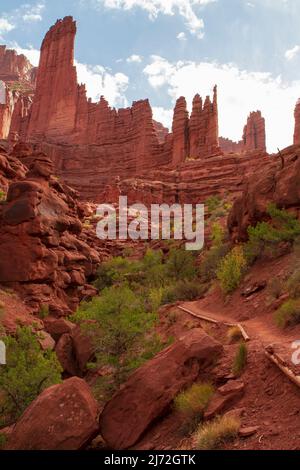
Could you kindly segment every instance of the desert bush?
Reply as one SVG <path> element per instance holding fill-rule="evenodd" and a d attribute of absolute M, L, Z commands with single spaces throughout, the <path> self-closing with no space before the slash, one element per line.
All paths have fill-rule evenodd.
<path fill-rule="evenodd" d="M 0 203 L 3 202 L 7 201 L 6 200 L 6 195 L 5 190 L 4 192 L 1 188 L 0 191 Z"/>
<path fill-rule="evenodd" d="M 130 287 L 126 286 L 114 286 L 103 290 L 101 296 L 93 298 L 92 301 L 81 304 L 76 313 L 71 318 L 74 322 L 80 323 L 95 345 L 97 360 L 96 366 L 110 365 L 115 368 L 114 378 L 114 382 L 116 386 L 120 385 L 127 376 L 129 368 L 132 369 L 132 362 L 137 357 L 143 357 L 149 345 L 153 343 L 154 328 L 157 318 L 156 314 L 145 310 L 145 300 L 143 296 L 133 291 Z M 155 345 L 154 353 L 158 350 Z"/>
<path fill-rule="evenodd" d="M 245 247 L 245 254 L 249 265 L 262 256 L 267 251 L 272 252 L 276 251 L 278 244 L 282 242 L 288 242 L 293 243 L 300 236 L 300 221 L 293 215 L 284 210 L 279 209 L 273 204 L 269 204 L 267 212 L 271 220 L 268 222 L 260 222 L 254 227 L 249 227 L 248 230 L 249 240 Z"/>
<path fill-rule="evenodd" d="M 229 252 L 229 248 L 228 244 L 224 244 L 219 246 L 212 246 L 210 250 L 206 252 L 201 261 L 199 272 L 201 279 L 205 282 L 211 281 L 211 280 L 215 279 L 217 271 L 221 261 Z"/>
<path fill-rule="evenodd" d="M 174 302 L 187 300 L 190 301 L 200 298 L 207 290 L 207 285 L 201 283 L 197 280 L 193 280 L 189 281 L 179 281 L 173 285 L 166 287 L 163 292 L 162 300 L 162 304 L 169 304 Z"/>
<path fill-rule="evenodd" d="M 246 342 L 242 342 L 239 346 L 234 358 L 232 370 L 233 374 L 237 376 L 241 374 L 245 368 L 247 363 L 247 358 L 248 354 Z"/>
<path fill-rule="evenodd" d="M 218 449 L 227 442 L 232 440 L 237 437 L 241 424 L 239 419 L 225 415 L 225 416 L 216 418 L 215 420 L 209 423 L 202 425 L 198 431 L 196 435 L 196 446 L 198 450 L 214 450 Z"/>
<path fill-rule="evenodd" d="M 39 313 L 40 314 L 38 314 L 41 319 L 44 319 L 49 316 L 49 305 L 45 304 L 43 304 L 40 308 Z"/>
<path fill-rule="evenodd" d="M 166 271 L 168 276 L 176 280 L 182 280 L 191 279 L 196 276 L 196 270 L 195 255 L 191 252 L 184 249 L 174 249 L 170 251 L 168 259 L 166 263 Z"/>
<path fill-rule="evenodd" d="M 230 328 L 229 328 L 226 335 L 229 344 L 235 342 L 240 341 L 243 337 L 242 333 L 239 327 L 238 326 L 234 326 Z"/>
<path fill-rule="evenodd" d="M 203 418 L 203 414 L 210 400 L 214 393 L 214 389 L 212 385 L 203 383 L 205 384 L 194 384 L 188 389 L 179 393 L 174 400 L 174 406 L 177 411 L 183 416 L 185 422 L 189 422 L 193 426 L 199 423 L 199 421 Z"/>
<path fill-rule="evenodd" d="M 217 273 L 217 277 L 220 283 L 222 290 L 225 294 L 228 294 L 235 290 L 239 285 L 246 268 L 247 264 L 244 255 L 242 247 L 238 246 L 238 247 L 233 248 L 233 250 L 226 255 L 225 258 L 221 260 Z"/>
<path fill-rule="evenodd" d="M 273 278 L 268 282 L 267 291 L 268 296 L 272 299 L 278 299 L 281 295 L 283 293 L 284 285 L 282 279 L 276 277 L 274 278 Z"/>
<path fill-rule="evenodd" d="M 219 208 L 222 202 L 221 198 L 219 196 L 215 195 L 208 197 L 205 202 L 205 205 L 210 213 L 214 212 L 215 210 Z"/>
<path fill-rule="evenodd" d="M 282 328 L 300 323 L 300 299 L 290 299 L 284 303 L 275 313 L 275 321 L 278 326 Z"/>
<path fill-rule="evenodd" d="M 55 353 L 49 350 L 42 351 L 36 337 L 29 327 L 18 327 L 17 331 L 15 336 L 7 336 L 3 338 L 7 349 L 7 364 L 0 367 L 0 388 L 4 394 L 4 398 L 0 401 L 1 415 L 10 418 L 13 422 L 37 396 L 46 388 L 53 384 L 59 383 L 61 379 L 61 374 L 62 370 Z M 1 424 L 7 424 L 2 422 Z"/>
<path fill-rule="evenodd" d="M 286 287 L 289 294 L 291 298 L 295 299 L 300 298 L 300 269 L 296 269 L 287 281 L 286 283 Z"/>

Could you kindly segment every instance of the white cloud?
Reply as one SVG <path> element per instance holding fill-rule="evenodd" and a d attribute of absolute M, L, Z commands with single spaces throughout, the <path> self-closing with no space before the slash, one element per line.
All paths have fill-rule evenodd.
<path fill-rule="evenodd" d="M 200 40 L 203 36 L 204 23 L 202 18 L 197 13 L 196 9 L 217 1 L 219 0 L 93 0 L 93 4 L 111 9 L 122 9 L 126 11 L 131 10 L 134 8 L 139 8 L 145 10 L 148 14 L 150 19 L 153 20 L 157 18 L 160 14 L 172 16 L 179 15 L 183 18 L 187 27 L 191 33 L 196 35 Z M 82 0 L 84 3 L 89 0 Z"/>
<path fill-rule="evenodd" d="M 220 135 L 236 140 L 241 138 L 242 130 L 249 112 L 260 109 L 266 119 L 267 138 L 269 151 L 275 151 L 278 147 L 282 148 L 292 144 L 292 140 L 294 124 L 293 113 L 295 105 L 300 93 L 300 81 L 288 83 L 283 82 L 281 77 L 273 77 L 268 73 L 257 73 L 240 70 L 233 64 L 229 64 L 184 62 L 178 62 L 172 63 L 159 56 L 152 56 L 151 62 L 144 70 L 150 84 L 156 89 L 165 86 L 173 102 L 180 96 L 186 96 L 190 110 L 193 97 L 197 92 L 204 96 L 212 92 L 213 84 L 218 84 Z M 170 116 L 169 112 L 164 116 Z"/>
<path fill-rule="evenodd" d="M 134 54 L 131 55 L 131 56 L 126 59 L 127 63 L 141 63 L 143 59 L 140 55 Z"/>
<path fill-rule="evenodd" d="M 111 74 L 109 70 L 99 65 L 95 66 L 91 66 L 74 61 L 77 69 L 78 82 L 86 84 L 87 94 L 94 101 L 98 101 L 101 95 L 105 96 L 111 106 L 127 106 L 128 104 L 125 94 L 128 87 L 129 81 L 128 77 L 122 73 Z M 10 47 L 16 50 L 18 54 L 24 54 L 34 66 L 38 66 L 39 63 L 40 51 L 30 47 L 26 48 L 22 48 L 16 43 L 10 43 Z"/>
<path fill-rule="evenodd" d="M 184 32 L 180 32 L 177 36 L 177 39 L 181 41 L 185 41 L 187 40 L 186 35 Z"/>
<path fill-rule="evenodd" d="M 128 104 L 125 94 L 129 83 L 129 79 L 125 74 L 121 73 L 112 74 L 109 70 L 99 65 L 95 66 L 90 66 L 76 62 L 78 81 L 78 83 L 86 83 L 87 95 L 97 102 L 102 94 L 103 94 L 111 106 L 127 106 Z"/>
<path fill-rule="evenodd" d="M 15 27 L 15 25 L 13 24 L 7 19 L 3 17 L 1 18 L 0 19 L 0 34 L 4 34 L 14 29 Z"/>
<path fill-rule="evenodd" d="M 285 57 L 288 61 L 292 61 L 296 56 L 300 54 L 300 45 L 297 45 L 292 48 L 286 51 L 285 53 Z"/>
<path fill-rule="evenodd" d="M 38 4 L 34 5 L 25 7 L 25 11 L 22 18 L 26 22 L 32 22 L 41 21 L 42 19 L 42 12 L 45 8 L 45 4 L 43 3 L 36 3 Z"/>
<path fill-rule="evenodd" d="M 15 49 L 18 54 L 22 54 L 25 55 L 33 66 L 38 66 L 39 64 L 40 51 L 32 47 L 24 48 L 20 47 L 17 43 L 13 42 L 10 42 L 9 45 L 10 48 Z"/>
<path fill-rule="evenodd" d="M 173 116 L 173 109 L 166 109 L 162 107 L 154 107 L 152 108 L 153 114 L 153 119 L 161 123 L 166 127 L 170 129 L 171 129 L 172 120 Z"/>

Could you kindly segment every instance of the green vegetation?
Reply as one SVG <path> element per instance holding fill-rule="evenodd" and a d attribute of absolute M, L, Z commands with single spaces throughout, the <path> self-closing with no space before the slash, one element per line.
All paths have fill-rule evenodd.
<path fill-rule="evenodd" d="M 281 242 L 286 242 L 293 243 L 300 235 L 300 222 L 294 215 L 287 212 L 287 211 L 278 209 L 274 204 L 270 204 L 267 212 L 271 219 L 270 222 L 260 222 L 254 227 L 249 227 L 248 232 L 249 236 L 249 240 L 245 247 L 245 253 L 248 263 L 250 264 L 265 254 L 269 254 L 274 255 L 278 246 Z"/>
<path fill-rule="evenodd" d="M 213 421 L 204 425 L 200 426 L 200 428 L 196 434 L 196 446 L 198 450 L 216 450 L 229 441 L 230 441 L 237 437 L 241 425 L 240 421 L 236 418 L 224 415 L 226 416 L 217 418 Z"/>
<path fill-rule="evenodd" d="M 9 422 L 13 422 L 38 395 L 43 390 L 53 384 L 60 382 L 62 370 L 55 353 L 51 351 L 42 351 L 36 337 L 29 327 L 18 327 L 17 331 L 15 336 L 6 336 L 2 338 L 6 345 L 7 351 L 7 364 L 0 367 L 0 388 L 2 393 L 0 400 L 0 413 L 2 417 L 0 424 L 4 426 Z"/>
<path fill-rule="evenodd" d="M 188 389 L 182 392 L 177 395 L 174 401 L 174 406 L 177 411 L 183 416 L 185 422 L 190 425 L 191 429 L 195 427 L 203 418 L 203 414 L 208 404 L 214 393 L 214 388 L 209 384 L 197 384 L 195 383 Z"/>
<path fill-rule="evenodd" d="M 279 327 L 284 328 L 288 326 L 292 326 L 300 322 L 300 299 L 288 299 L 275 313 L 275 322 Z"/>
<path fill-rule="evenodd" d="M 216 278 L 216 273 L 220 264 L 221 260 L 226 256 L 229 250 L 229 245 L 225 242 L 226 235 L 224 230 L 219 223 L 216 222 L 212 224 L 211 239 L 212 245 L 210 249 L 206 252 L 202 258 L 200 268 L 200 276 L 203 282 L 207 282 L 211 281 Z"/>
<path fill-rule="evenodd" d="M 0 188 L 0 203 L 2 203 L 6 201 L 6 192 L 4 191 Z"/>
<path fill-rule="evenodd" d="M 292 299 L 300 299 L 300 270 L 298 267 L 292 274 L 288 279 L 286 283 L 286 285 L 287 291 Z"/>
<path fill-rule="evenodd" d="M 247 358 L 248 354 L 246 342 L 242 342 L 239 346 L 235 356 L 234 358 L 232 370 L 233 374 L 237 376 L 241 375 L 241 374 L 245 368 L 247 363 Z"/>
<path fill-rule="evenodd" d="M 247 264 L 244 255 L 242 247 L 237 246 L 222 259 L 219 266 L 217 273 L 217 277 L 220 283 L 222 290 L 225 294 L 228 294 L 235 290 L 239 285 L 246 268 Z"/>
<path fill-rule="evenodd" d="M 49 305 L 45 304 L 44 304 L 40 307 L 39 314 L 39 318 L 44 319 L 49 316 Z"/>
<path fill-rule="evenodd" d="M 5 434 L 1 433 L 0 434 L 0 450 L 3 449 L 6 444 L 7 440 L 7 438 Z"/>
<path fill-rule="evenodd" d="M 208 197 L 205 202 L 205 208 L 206 206 L 209 212 L 210 213 L 214 212 L 217 209 L 221 207 L 222 201 L 220 197 L 221 196 L 215 195 Z"/>

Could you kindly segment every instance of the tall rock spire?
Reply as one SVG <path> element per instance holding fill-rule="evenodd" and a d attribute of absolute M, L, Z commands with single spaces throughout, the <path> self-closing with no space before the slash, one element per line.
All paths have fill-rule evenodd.
<path fill-rule="evenodd" d="M 173 136 L 173 140 L 172 161 L 173 165 L 181 164 L 187 157 L 189 153 L 189 115 L 187 109 L 187 105 L 186 101 L 184 97 L 181 97 L 177 100 L 174 112 L 172 130 Z"/>
<path fill-rule="evenodd" d="M 296 104 L 294 115 L 295 119 L 294 142 L 294 145 L 299 145 L 300 143 L 300 99 L 299 99 Z"/>
<path fill-rule="evenodd" d="M 251 112 L 248 117 L 246 126 L 245 126 L 243 135 L 244 149 L 246 151 L 257 150 L 266 151 L 266 139 L 265 124 L 265 120 L 262 116 L 261 111 Z"/>
<path fill-rule="evenodd" d="M 76 69 L 74 65 L 74 43 L 76 32 L 76 24 L 69 15 L 62 20 L 58 20 L 55 25 L 50 28 L 42 44 L 40 60 L 37 77 L 36 91 L 34 99 L 28 131 L 28 138 L 34 138 L 44 136 L 48 138 L 54 137 L 56 138 L 62 135 L 67 135 L 74 130 L 76 114 L 76 107 L 78 90 Z"/>

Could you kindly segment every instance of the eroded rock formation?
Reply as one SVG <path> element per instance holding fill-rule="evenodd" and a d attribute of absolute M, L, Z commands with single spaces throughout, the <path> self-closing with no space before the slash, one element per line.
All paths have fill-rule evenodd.
<path fill-rule="evenodd" d="M 18 55 L 16 51 L 14 50 L 7 49 L 5 45 L 0 45 L 0 80 L 7 82 L 21 82 L 26 81 L 32 83 L 36 80 L 35 79 L 36 69 L 32 66 L 27 58 L 22 54 Z"/>
<path fill-rule="evenodd" d="M 294 114 L 295 120 L 294 141 L 294 145 L 299 145 L 300 143 L 300 99 L 299 99 L 296 105 Z"/>
<path fill-rule="evenodd" d="M 62 185 L 53 176 L 53 162 L 41 152 L 32 152 L 30 146 L 15 146 L 14 155 L 8 156 L 3 149 L 0 156 L 0 180 L 3 190 L 7 191 L 7 196 L 0 206 L 0 283 L 13 288 L 20 293 L 34 312 L 38 312 L 42 305 L 48 305 L 50 314 L 61 316 L 69 314 L 83 297 L 95 294 L 96 290 L 89 285 L 88 280 L 95 272 L 100 261 L 99 254 L 85 242 L 79 217 L 79 207 L 76 201 L 76 192 L 70 188 Z"/>
<path fill-rule="evenodd" d="M 58 176 L 79 191 L 85 199 L 97 199 L 105 183 L 118 176 L 122 179 L 145 170 L 167 165 L 177 166 L 190 157 L 197 159 L 204 158 L 220 153 L 218 142 L 218 124 L 217 91 L 215 87 L 213 100 L 207 97 L 203 106 L 200 97 L 195 97 L 193 109 L 190 120 L 184 97 L 180 98 L 175 107 L 172 133 L 153 120 L 151 107 L 148 100 L 134 102 L 131 108 L 115 110 L 110 107 L 103 96 L 97 104 L 87 99 L 85 86 L 77 84 L 77 76 L 74 64 L 74 42 L 76 31 L 76 25 L 72 17 L 66 17 L 51 27 L 42 44 L 34 98 L 30 112 L 24 100 L 18 103 L 12 121 L 10 136 L 12 140 L 20 139 L 42 144 L 40 149 L 52 157 Z"/>
<path fill-rule="evenodd" d="M 221 149 L 225 153 L 237 153 L 257 151 L 266 152 L 266 141 L 265 120 L 262 116 L 260 110 L 255 112 L 251 112 L 247 119 L 247 122 L 244 128 L 243 133 L 242 140 L 238 142 L 235 142 L 229 139 L 223 138 L 221 137 L 219 141 Z"/>

